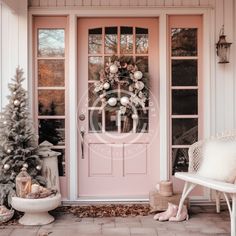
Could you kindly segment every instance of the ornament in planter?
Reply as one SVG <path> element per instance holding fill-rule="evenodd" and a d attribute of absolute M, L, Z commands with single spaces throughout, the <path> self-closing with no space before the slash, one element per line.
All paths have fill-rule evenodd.
<path fill-rule="evenodd" d="M 22 198 L 26 198 L 27 194 L 29 194 L 31 191 L 31 178 L 29 174 L 28 175 L 27 170 L 24 166 L 21 170 L 21 172 L 17 175 L 16 180 L 16 193 L 18 197 Z"/>
<path fill-rule="evenodd" d="M 14 210 L 10 210 L 8 209 L 3 205 L 1 206 L 0 207 L 0 223 L 3 223 L 8 221 L 12 218 L 14 214 Z"/>

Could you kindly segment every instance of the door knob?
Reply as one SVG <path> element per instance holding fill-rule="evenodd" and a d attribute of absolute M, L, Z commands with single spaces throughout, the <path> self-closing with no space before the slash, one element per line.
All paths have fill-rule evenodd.
<path fill-rule="evenodd" d="M 82 121 L 86 120 L 85 119 L 85 115 L 84 114 L 80 114 L 79 116 L 79 120 Z"/>

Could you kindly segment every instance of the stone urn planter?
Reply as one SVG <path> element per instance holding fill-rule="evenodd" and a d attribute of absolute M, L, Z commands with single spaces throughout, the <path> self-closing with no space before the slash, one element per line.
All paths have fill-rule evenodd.
<path fill-rule="evenodd" d="M 23 225 L 43 225 L 48 224 L 54 221 L 54 217 L 49 214 L 48 211 L 52 210 L 58 207 L 61 203 L 61 194 L 57 193 L 59 194 L 45 198 L 35 199 L 29 199 L 16 197 L 12 197 L 12 207 L 17 210 L 26 213 L 20 218 L 19 223 Z"/>

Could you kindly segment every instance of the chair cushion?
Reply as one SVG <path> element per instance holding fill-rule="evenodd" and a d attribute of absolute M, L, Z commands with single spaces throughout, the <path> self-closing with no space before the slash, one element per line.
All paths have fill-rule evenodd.
<path fill-rule="evenodd" d="M 234 182 L 235 179 L 233 175 L 234 175 L 234 171 L 236 168 L 236 142 L 234 141 L 220 141 L 216 140 L 218 141 L 210 141 L 206 142 L 203 148 L 203 157 L 202 162 L 198 171 L 197 174 L 204 177 L 215 179 L 215 180 L 226 181 Z"/>

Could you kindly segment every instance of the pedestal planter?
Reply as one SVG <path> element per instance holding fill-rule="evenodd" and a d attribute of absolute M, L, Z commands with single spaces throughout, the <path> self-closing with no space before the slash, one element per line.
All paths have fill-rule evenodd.
<path fill-rule="evenodd" d="M 16 197 L 12 197 L 12 204 L 13 208 L 17 210 L 26 213 L 20 218 L 19 223 L 23 225 L 43 225 L 48 224 L 54 221 L 54 217 L 49 214 L 48 211 L 50 211 L 58 207 L 61 203 L 61 194 L 57 194 L 54 196 L 45 198 L 37 199 L 29 199 Z"/>

